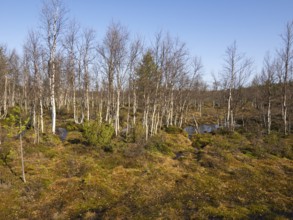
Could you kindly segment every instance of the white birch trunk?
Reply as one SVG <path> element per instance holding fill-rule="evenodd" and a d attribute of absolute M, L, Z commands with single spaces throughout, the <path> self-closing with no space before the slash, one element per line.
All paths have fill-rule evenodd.
<path fill-rule="evenodd" d="M 268 108 L 267 111 L 267 124 L 268 122 L 267 127 L 267 131 L 269 135 L 271 132 L 271 100 L 269 96 Z"/>
<path fill-rule="evenodd" d="M 128 92 L 128 101 L 127 116 L 127 123 L 126 134 L 127 136 L 129 132 L 130 122 L 130 110 L 131 108 L 130 103 L 131 101 L 130 92 Z"/>
<path fill-rule="evenodd" d="M 134 88 L 133 90 L 133 127 L 135 127 L 136 123 L 136 117 L 137 103 L 136 92 Z"/>
<path fill-rule="evenodd" d="M 230 87 L 229 92 L 228 104 L 227 109 L 227 125 L 230 130 L 231 128 L 231 123 L 232 125 L 231 118 L 231 108 L 232 94 L 231 88 Z"/>
<path fill-rule="evenodd" d="M 144 118 L 145 123 L 144 121 L 145 129 L 145 136 L 146 140 L 148 140 L 149 132 L 149 124 L 148 120 L 149 108 L 149 97 L 148 95 L 146 102 L 146 108 L 144 117 L 145 119 Z"/>
<path fill-rule="evenodd" d="M 41 132 L 44 133 L 44 128 L 43 113 L 43 103 L 41 98 L 40 100 L 40 118 Z"/>
<path fill-rule="evenodd" d="M 283 113 L 284 129 L 284 134 L 287 135 L 288 133 L 287 117 L 287 98 L 286 91 L 284 95 L 283 106 Z"/>
<path fill-rule="evenodd" d="M 90 108 L 89 93 L 89 89 L 87 85 L 86 92 L 86 109 L 87 113 L 86 111 L 87 119 L 88 122 L 90 119 Z"/>
<path fill-rule="evenodd" d="M 102 122 L 102 117 L 103 103 L 101 99 L 99 106 L 99 119 L 100 125 Z"/>
<path fill-rule="evenodd" d="M 20 133 L 19 137 L 20 141 L 20 150 L 21 162 L 22 178 L 23 182 L 26 183 L 25 173 L 24 160 L 23 146 L 22 139 L 22 132 L 21 130 L 22 124 L 20 120 Z"/>
<path fill-rule="evenodd" d="M 50 96 L 51 110 L 52 124 L 52 128 L 51 130 L 53 134 L 55 134 L 56 128 L 56 111 L 55 94 L 55 65 L 51 58 L 50 62 L 49 60 L 50 76 Z"/>
<path fill-rule="evenodd" d="M 5 118 L 7 114 L 7 89 L 8 79 L 7 75 L 5 75 L 4 88 L 4 92 L 3 103 L 4 117 Z"/>
<path fill-rule="evenodd" d="M 151 128 L 150 133 L 151 131 L 151 136 L 155 134 L 155 125 L 156 121 L 155 123 L 156 120 L 155 119 L 157 106 L 156 103 L 153 108 L 153 111 L 151 121 Z"/>
<path fill-rule="evenodd" d="M 73 84 L 73 108 L 74 120 L 76 124 L 78 121 L 77 113 L 76 106 L 76 97 L 75 84 Z"/>
<path fill-rule="evenodd" d="M 117 97 L 116 106 L 116 110 L 115 125 L 115 132 L 116 136 L 118 135 L 119 131 L 119 126 L 120 122 L 119 124 L 120 109 L 120 90 L 118 87 L 117 92 Z"/>
<path fill-rule="evenodd" d="M 171 93 L 170 108 L 170 125 L 172 126 L 173 125 L 173 121 L 174 107 L 174 99 L 173 90 L 172 88 Z"/>

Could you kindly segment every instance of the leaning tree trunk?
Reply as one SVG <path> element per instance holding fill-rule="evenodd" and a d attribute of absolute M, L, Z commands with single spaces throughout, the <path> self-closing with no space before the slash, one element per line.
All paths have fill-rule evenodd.
<path fill-rule="evenodd" d="M 26 183 L 25 173 L 24 160 L 23 146 L 22 137 L 23 133 L 22 135 L 21 127 L 22 125 L 20 120 L 20 133 L 19 137 L 20 143 L 20 150 L 21 162 L 22 178 L 23 182 Z"/>

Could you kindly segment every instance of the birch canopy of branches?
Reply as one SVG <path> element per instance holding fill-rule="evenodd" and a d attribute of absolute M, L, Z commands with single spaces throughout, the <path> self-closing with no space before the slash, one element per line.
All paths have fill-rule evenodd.
<path fill-rule="evenodd" d="M 238 121 L 242 120 L 244 127 L 245 115 L 243 110 L 250 102 L 255 111 L 249 119 L 259 122 L 268 135 L 274 130 L 282 131 L 286 135 L 290 133 L 292 125 L 293 97 L 292 93 L 293 57 L 293 22 L 288 22 L 281 37 L 282 47 L 275 54 L 267 55 L 264 59 L 263 68 L 249 88 L 248 81 L 253 72 L 253 62 L 243 54 L 239 52 L 236 41 L 227 47 L 224 58 L 224 65 L 218 79 L 214 76 L 214 83 L 211 87 L 202 79 L 203 65 L 200 57 L 192 57 L 185 43 L 165 32 L 156 33 L 150 43 L 143 42 L 142 37 L 133 37 L 126 27 L 117 22 L 110 23 L 102 39 L 97 39 L 98 34 L 91 28 L 83 28 L 75 21 L 67 22 L 67 10 L 62 0 L 45 0 L 41 11 L 40 28 L 29 31 L 23 49 L 22 57 L 14 50 L 9 51 L 5 45 L 0 45 L 0 119 L 6 118 L 10 108 L 17 106 L 21 107 L 23 113 L 31 116 L 30 127 L 34 129 L 35 143 L 38 143 L 43 133 L 49 132 L 56 133 L 56 117 L 60 115 L 68 117 L 77 124 L 83 124 L 94 120 L 98 123 L 113 127 L 116 136 L 124 134 L 128 137 L 141 129 L 145 141 L 162 129 L 173 126 L 181 127 L 192 124 L 200 124 L 202 118 L 207 115 L 206 108 L 210 102 L 218 121 L 230 131 L 234 130 Z M 46 114 L 50 114 L 50 126 L 45 118 Z"/>

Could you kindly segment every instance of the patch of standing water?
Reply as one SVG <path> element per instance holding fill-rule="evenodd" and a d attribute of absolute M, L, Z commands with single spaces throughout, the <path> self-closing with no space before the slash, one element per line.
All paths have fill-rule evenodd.
<path fill-rule="evenodd" d="M 59 137 L 61 140 L 61 141 L 65 141 L 66 137 L 67 137 L 68 131 L 64 128 L 56 128 L 56 133 Z"/>
<path fill-rule="evenodd" d="M 209 133 L 216 131 L 218 128 L 219 130 L 219 125 L 217 124 L 203 124 L 198 127 L 198 129 L 194 126 L 188 126 L 184 128 L 184 132 L 185 130 L 188 134 L 189 138 L 195 133 L 196 133 L 196 132 L 200 134 Z"/>

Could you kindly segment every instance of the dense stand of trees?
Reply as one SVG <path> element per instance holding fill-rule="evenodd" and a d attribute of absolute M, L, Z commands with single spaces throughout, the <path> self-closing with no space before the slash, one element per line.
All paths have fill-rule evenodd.
<path fill-rule="evenodd" d="M 97 43 L 95 31 L 89 28 L 81 28 L 76 21 L 68 21 L 67 16 L 67 11 L 61 0 L 51 0 L 44 3 L 41 15 L 40 29 L 29 31 L 21 56 L 14 50 L 10 51 L 6 45 L 0 45 L 0 118 L 6 118 L 10 107 L 19 106 L 31 118 L 31 126 L 35 129 L 36 143 L 39 139 L 40 134 L 50 130 L 54 134 L 56 130 L 56 119 L 59 112 L 70 114 L 75 123 L 83 123 L 89 120 L 95 120 L 113 125 L 116 135 L 126 128 L 126 133 L 133 131 L 138 125 L 144 128 L 146 139 L 155 134 L 162 128 L 168 126 L 182 126 L 190 122 L 190 116 L 196 122 L 195 111 L 202 113 L 202 106 L 209 101 L 215 109 L 220 107 L 226 110 L 218 114 L 219 123 L 233 131 L 237 121 L 241 120 L 243 124 L 257 122 L 269 133 L 273 130 L 281 131 L 286 135 L 291 132 L 292 114 L 292 101 L 293 41 L 293 22 L 288 22 L 281 38 L 283 45 L 274 55 L 267 55 L 264 59 L 263 69 L 248 85 L 248 78 L 253 75 L 252 61 L 239 52 L 235 42 L 228 46 L 225 55 L 223 69 L 215 80 L 213 88 L 207 90 L 207 84 L 202 80 L 201 75 L 203 66 L 199 57 L 191 57 L 185 44 L 178 39 L 162 32 L 155 35 L 151 46 L 145 46 L 140 38 L 134 39 L 126 28 L 118 22 L 110 24 L 103 39 Z M 52 123 L 50 128 L 45 127 L 44 117 L 50 113 Z M 253 117 L 244 114 L 247 105 L 251 105 L 254 110 Z"/>

